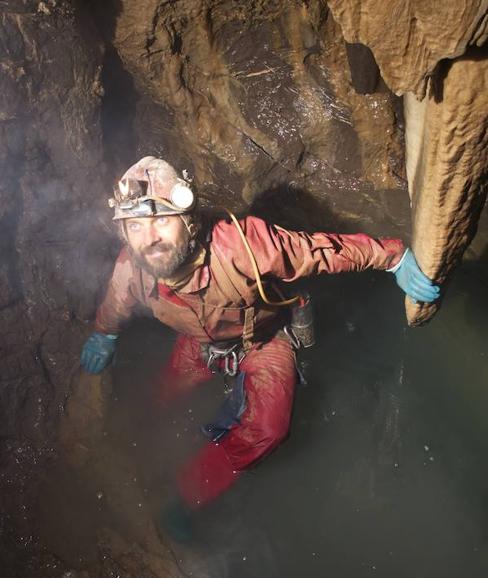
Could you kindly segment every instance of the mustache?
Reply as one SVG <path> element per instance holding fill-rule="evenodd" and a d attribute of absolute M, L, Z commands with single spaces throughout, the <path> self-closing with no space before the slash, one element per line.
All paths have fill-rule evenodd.
<path fill-rule="evenodd" d="M 141 251 L 142 255 L 146 256 L 161 252 L 166 252 L 170 251 L 174 249 L 174 245 L 170 243 L 167 243 L 159 242 L 146 248 Z"/>

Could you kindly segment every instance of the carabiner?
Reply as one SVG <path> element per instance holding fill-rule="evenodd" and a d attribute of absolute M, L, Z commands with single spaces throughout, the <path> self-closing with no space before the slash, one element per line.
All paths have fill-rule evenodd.
<path fill-rule="evenodd" d="M 238 369 L 239 364 L 236 352 L 232 350 L 225 356 L 224 367 L 224 371 L 225 375 L 229 375 L 230 377 L 234 377 L 237 375 Z M 233 360 L 231 365 L 230 360 Z"/>

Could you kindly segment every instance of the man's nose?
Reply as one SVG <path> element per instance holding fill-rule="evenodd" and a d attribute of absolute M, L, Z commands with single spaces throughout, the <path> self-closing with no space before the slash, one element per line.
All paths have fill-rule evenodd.
<path fill-rule="evenodd" d="M 161 237 L 156 227 L 151 223 L 146 227 L 145 228 L 145 243 L 149 246 L 161 241 Z"/>

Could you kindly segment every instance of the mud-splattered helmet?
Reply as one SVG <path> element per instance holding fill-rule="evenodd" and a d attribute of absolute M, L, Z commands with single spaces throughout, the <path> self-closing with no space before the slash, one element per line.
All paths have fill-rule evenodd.
<path fill-rule="evenodd" d="M 192 212 L 196 203 L 196 198 L 188 182 L 179 177 L 175 169 L 167 162 L 152 156 L 148 156 L 141 159 L 127 170 L 114 189 L 114 197 L 109 200 L 109 206 L 115 209 L 114 220 L 130 218 L 149 217 L 167 215 L 184 215 Z"/>

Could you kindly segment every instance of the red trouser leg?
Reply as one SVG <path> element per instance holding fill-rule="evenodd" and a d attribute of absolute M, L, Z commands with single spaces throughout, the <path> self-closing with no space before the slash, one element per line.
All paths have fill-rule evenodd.
<path fill-rule="evenodd" d="M 247 407 L 238 424 L 220 441 L 207 444 L 181 471 L 178 480 L 178 490 L 189 507 L 196 508 L 210 502 L 226 490 L 237 480 L 241 471 L 249 467 L 268 454 L 284 440 L 288 433 L 296 381 L 295 357 L 291 345 L 286 341 L 275 338 L 270 342 L 249 352 L 241 364 L 241 371 L 245 372 L 244 384 L 247 400 Z"/>
<path fill-rule="evenodd" d="M 162 405 L 165 406 L 177 397 L 189 392 L 196 385 L 211 378 L 212 374 L 202 359 L 200 345 L 196 339 L 183 335 L 179 335 L 177 339 L 168 361 L 162 371 L 157 383 L 158 391 L 157 395 Z"/>

